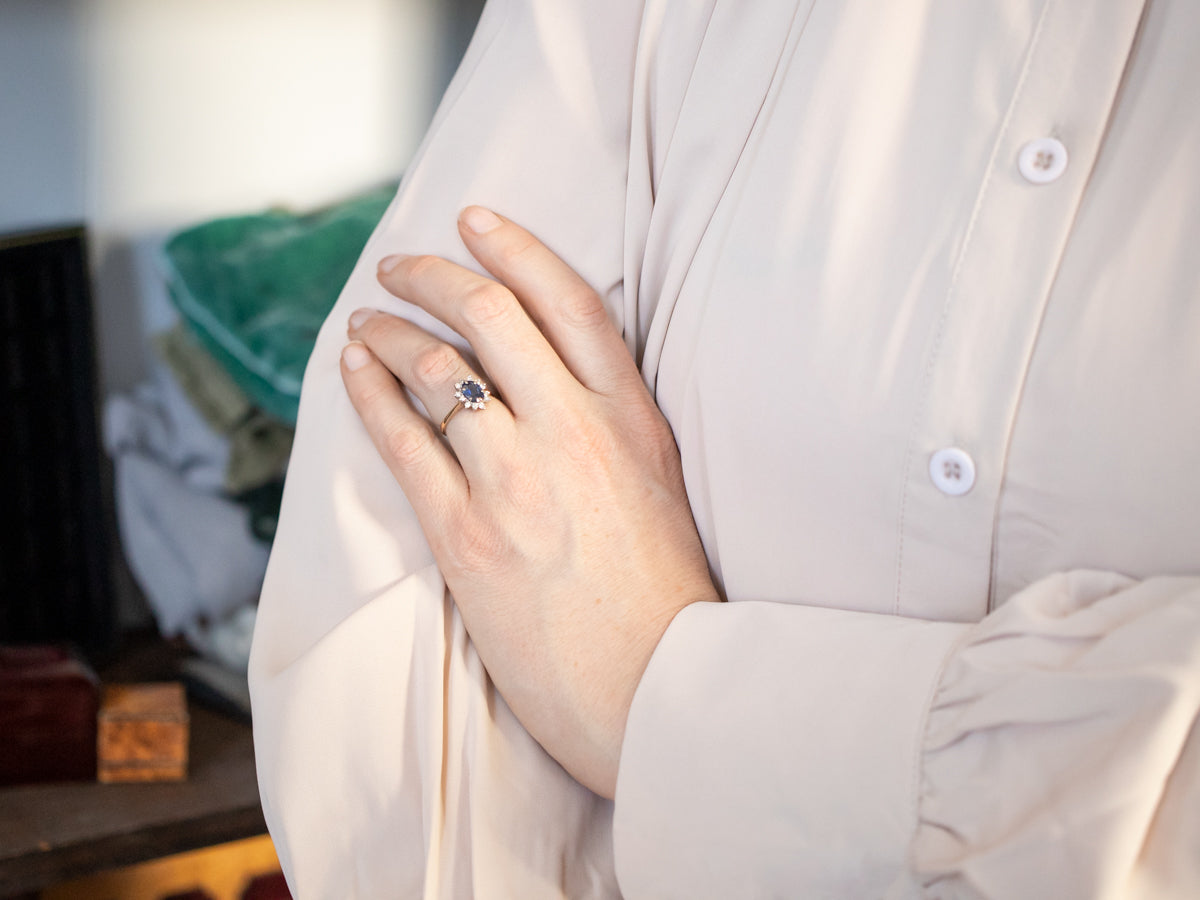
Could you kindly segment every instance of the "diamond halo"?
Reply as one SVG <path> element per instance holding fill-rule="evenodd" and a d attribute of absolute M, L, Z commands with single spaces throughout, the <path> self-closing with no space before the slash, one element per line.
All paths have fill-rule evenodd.
<path fill-rule="evenodd" d="M 473 410 L 480 410 L 484 409 L 491 393 L 486 384 L 477 378 L 469 377 L 455 383 L 455 398 L 463 407 Z"/>

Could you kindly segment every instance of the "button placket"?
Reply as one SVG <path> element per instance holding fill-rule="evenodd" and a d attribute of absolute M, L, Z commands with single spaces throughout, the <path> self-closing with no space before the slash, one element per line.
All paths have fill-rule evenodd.
<path fill-rule="evenodd" d="M 959 617 L 985 613 L 990 601 L 994 529 L 1009 437 L 1020 399 L 1020 390 L 1054 278 L 1106 128 L 1139 23 L 1142 3 L 1097 7 L 1095 16 L 1082 21 L 1069 4 L 1045 4 L 1030 45 L 1033 49 L 1019 90 L 1014 94 L 995 148 L 991 172 L 982 182 L 976 210 L 962 246 L 933 345 L 935 354 L 928 366 L 928 383 L 912 439 L 913 452 L 901 508 L 895 610 L 901 614 Z M 929 467 L 934 457 L 952 436 L 968 438 L 977 467 L 966 491 L 961 459 L 956 482 L 954 465 Z M 1072 59 L 1072 68 L 1096 72 L 1086 86 L 1062 78 L 1064 56 Z M 948 494 L 943 486 L 957 485 L 958 494 Z M 1053 190 L 1032 190 L 1053 183 Z"/>

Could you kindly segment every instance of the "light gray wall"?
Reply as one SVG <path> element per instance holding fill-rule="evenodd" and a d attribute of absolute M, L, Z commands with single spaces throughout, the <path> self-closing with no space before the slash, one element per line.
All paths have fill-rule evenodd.
<path fill-rule="evenodd" d="M 82 218 L 85 211 L 85 131 L 86 111 L 81 4 L 67 0 L 3 0 L 0 4 L 0 230 L 15 230 Z"/>
<path fill-rule="evenodd" d="M 144 374 L 146 318 L 144 248 L 172 229 L 210 217 L 278 205 L 307 209 L 399 176 L 420 139 L 461 47 L 480 0 L 4 0 L 0 0 L 0 233 L 82 220 L 90 229 L 101 381 L 104 390 L 127 388 Z"/>

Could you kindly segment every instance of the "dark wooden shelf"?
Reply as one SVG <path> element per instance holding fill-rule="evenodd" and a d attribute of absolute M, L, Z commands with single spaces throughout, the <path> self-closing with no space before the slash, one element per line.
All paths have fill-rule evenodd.
<path fill-rule="evenodd" d="M 0 788 L 0 898 L 36 891 L 54 883 L 98 871 L 265 833 L 256 781 L 251 730 L 249 725 L 190 702 L 190 760 L 188 780 L 181 782 L 145 784 L 104 784 L 84 782 Z M 165 676 L 159 667 L 170 664 L 176 652 L 154 648 L 101 672 L 106 680 L 155 680 Z"/>

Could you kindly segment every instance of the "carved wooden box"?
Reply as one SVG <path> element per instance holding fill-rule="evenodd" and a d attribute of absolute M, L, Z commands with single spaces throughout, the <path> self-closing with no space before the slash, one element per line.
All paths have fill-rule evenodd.
<path fill-rule="evenodd" d="M 98 720 L 97 745 L 97 777 L 102 782 L 160 781 L 185 779 L 187 773 L 189 738 L 189 720 L 183 686 L 177 683 L 107 685 L 103 690 Z"/>

